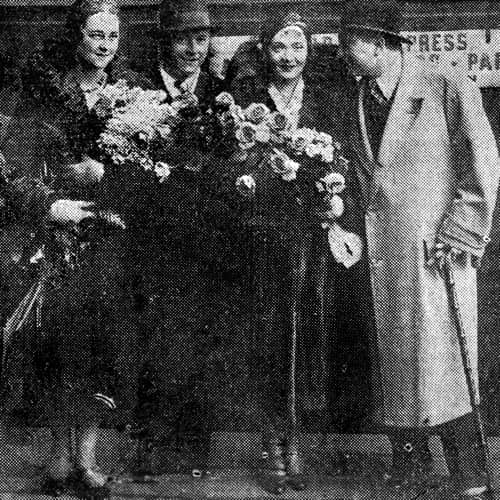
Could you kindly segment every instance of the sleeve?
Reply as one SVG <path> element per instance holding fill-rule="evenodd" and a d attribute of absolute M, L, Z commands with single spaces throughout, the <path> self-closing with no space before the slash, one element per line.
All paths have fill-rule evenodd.
<path fill-rule="evenodd" d="M 458 249 L 469 252 L 478 259 L 482 257 L 486 245 L 489 241 L 489 236 L 496 199 L 500 172 L 500 165 L 498 151 L 492 130 L 483 108 L 480 91 L 469 78 L 445 80 L 445 98 L 446 114 L 451 142 L 451 155 L 456 174 L 456 186 L 452 203 L 444 219 L 438 234 L 438 241 L 448 244 Z"/>
<path fill-rule="evenodd" d="M 21 103 L 10 121 L 5 132 L 2 147 L 2 153 L 4 157 L 4 166 L 2 174 L 2 197 L 4 201 L 4 213 L 7 220 L 32 224 L 37 224 L 44 218 L 53 200 L 53 193 L 42 181 L 44 170 L 44 144 L 43 135 L 33 115 L 26 112 Z"/>
<path fill-rule="evenodd" d="M 24 223 L 31 225 L 37 225 L 45 218 L 52 204 L 55 200 L 54 192 L 52 191 L 40 180 L 27 177 L 21 177 L 10 181 L 5 184 L 3 197 L 4 197 L 6 217 L 9 220 Z"/>

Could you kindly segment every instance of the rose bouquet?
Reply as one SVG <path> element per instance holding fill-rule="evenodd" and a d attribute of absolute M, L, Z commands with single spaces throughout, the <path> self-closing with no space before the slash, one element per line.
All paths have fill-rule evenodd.
<path fill-rule="evenodd" d="M 235 178 L 233 185 L 240 195 L 249 204 L 252 224 L 279 227 L 281 231 L 309 230 L 320 227 L 328 230 L 329 243 L 335 258 L 348 267 L 358 260 L 361 252 L 361 240 L 355 235 L 346 232 L 336 223 L 344 212 L 344 201 L 342 195 L 346 187 L 346 174 L 350 164 L 343 155 L 341 146 L 329 134 L 308 128 L 293 129 L 286 115 L 272 111 L 263 103 L 253 103 L 245 109 L 235 105 L 230 95 L 223 93 L 216 100 L 227 109 L 218 115 L 233 126 L 238 168 L 230 172 Z"/>
<path fill-rule="evenodd" d="M 215 157 L 222 158 L 229 156 L 235 149 L 237 143 L 234 132 L 234 118 L 229 110 L 235 105 L 232 97 L 228 94 L 221 94 L 221 98 L 207 108 L 200 105 L 195 95 L 186 92 L 175 99 L 171 104 L 175 109 L 177 121 L 171 126 L 171 133 L 167 140 L 162 140 L 158 155 L 159 159 L 181 169 L 185 169 L 196 172 L 201 172 L 210 168 L 210 164 Z M 229 102 L 224 100 L 225 96 L 230 98 Z"/>

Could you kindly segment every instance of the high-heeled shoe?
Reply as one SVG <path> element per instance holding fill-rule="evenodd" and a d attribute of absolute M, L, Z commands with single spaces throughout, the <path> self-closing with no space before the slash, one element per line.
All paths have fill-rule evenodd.
<path fill-rule="evenodd" d="M 271 440 L 264 446 L 264 450 L 262 456 L 262 463 L 260 479 L 261 486 L 268 492 L 277 495 L 283 494 L 286 489 L 286 465 L 284 459 L 284 447 L 281 441 L 277 440 Z"/>
<path fill-rule="evenodd" d="M 71 478 L 71 484 L 72 488 L 79 498 L 87 500 L 105 500 L 110 498 L 110 478 L 104 474 L 97 468 L 77 468 Z"/>
<path fill-rule="evenodd" d="M 56 479 L 48 475 L 43 478 L 40 489 L 41 493 L 48 496 L 55 497 L 59 497 L 63 495 L 68 491 L 67 480 L 65 479 Z"/>

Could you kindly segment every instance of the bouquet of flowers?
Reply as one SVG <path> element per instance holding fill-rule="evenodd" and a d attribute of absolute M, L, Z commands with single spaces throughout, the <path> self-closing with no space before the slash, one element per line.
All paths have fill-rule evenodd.
<path fill-rule="evenodd" d="M 329 134 L 308 128 L 292 129 L 287 116 L 278 112 L 271 112 L 267 106 L 261 103 L 253 103 L 245 109 L 236 105 L 231 95 L 224 93 L 217 97 L 217 102 L 224 111 L 219 111 L 219 121 L 224 124 L 224 135 L 226 143 L 230 142 L 230 131 L 233 126 L 233 139 L 237 147 L 240 168 L 234 184 L 240 195 L 251 203 L 254 222 L 296 231 L 298 226 L 309 228 L 320 225 L 327 230 L 330 246 L 336 260 L 349 267 L 359 260 L 363 244 L 359 237 L 342 229 L 336 221 L 344 214 L 344 201 L 341 195 L 346 187 L 346 174 L 350 164 L 343 155 L 341 146 Z"/>
<path fill-rule="evenodd" d="M 106 120 L 106 126 L 99 139 L 99 146 L 103 154 L 116 166 L 138 166 L 145 171 L 154 171 L 161 181 L 168 177 L 170 170 L 168 165 L 155 161 L 159 144 L 164 140 L 168 140 L 172 133 L 172 129 L 179 121 L 178 109 L 165 103 L 166 94 L 162 91 L 144 90 L 138 87 L 129 89 L 125 81 L 121 80 L 115 84 L 106 86 L 101 93 L 96 108 L 96 112 L 99 117 Z"/>

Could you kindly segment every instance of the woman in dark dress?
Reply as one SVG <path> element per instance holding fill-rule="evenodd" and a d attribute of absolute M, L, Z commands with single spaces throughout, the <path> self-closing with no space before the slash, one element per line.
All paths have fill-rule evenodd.
<path fill-rule="evenodd" d="M 115 58 L 118 46 L 120 25 L 116 0 L 78 0 L 70 9 L 64 33 L 59 39 L 48 42 L 29 58 L 23 76 L 24 92 L 3 144 L 3 149 L 10 172 L 6 188 L 13 208 L 26 220 L 35 219 L 26 202 L 35 191 L 43 194 L 47 211 L 37 222 L 58 222 L 57 235 L 65 242 L 66 258 L 75 265 L 49 288 L 41 309 L 41 323 L 36 331 L 28 331 L 24 341 L 24 401 L 15 401 L 14 405 L 27 407 L 36 418 L 32 424 L 50 425 L 53 436 L 53 446 L 46 470 L 45 490 L 55 494 L 69 484 L 105 493 L 108 479 L 97 467 L 95 451 L 99 426 L 109 410 L 116 408 L 126 418 L 126 404 L 133 406 L 132 389 L 135 385 L 132 338 L 114 322 L 122 295 L 121 233 L 98 225 L 88 231 L 85 244 L 75 235 L 76 223 L 94 215 L 86 205 L 113 192 L 103 187 L 108 185 L 104 165 L 98 161 L 97 140 L 104 125 L 94 111 L 100 91 L 108 84 L 123 78 L 132 86 L 144 83 L 134 74 L 121 68 Z M 76 447 L 72 457 L 71 444 L 73 434 Z"/>
<path fill-rule="evenodd" d="M 325 234 L 317 220 L 317 228 L 310 231 L 284 224 L 274 229 L 253 228 L 253 254 L 248 259 L 253 262 L 255 314 L 254 321 L 257 333 L 256 352 L 261 353 L 252 360 L 257 369 L 255 377 L 259 384 L 264 416 L 263 446 L 267 457 L 265 469 L 266 487 L 275 493 L 282 493 L 288 485 L 297 491 L 306 487 L 300 458 L 295 439 L 289 432 L 288 393 L 289 354 L 293 314 L 299 313 L 297 368 L 298 409 L 304 423 L 305 417 L 324 419 L 326 406 L 326 357 L 330 340 L 325 329 L 325 305 L 324 283 L 330 257 Z M 313 82 L 311 75 L 311 37 L 301 16 L 294 12 L 268 20 L 261 35 L 259 44 L 248 43 L 238 51 L 228 70 L 228 90 L 242 108 L 257 102 L 266 104 L 271 111 L 278 111 L 287 116 L 292 129 L 306 127 L 336 135 L 333 129 L 331 116 L 335 115 L 334 104 L 334 90 L 328 88 L 327 81 Z M 297 311 L 293 310 L 293 289 L 298 285 Z M 307 249 L 305 256 L 298 248 Z"/>

